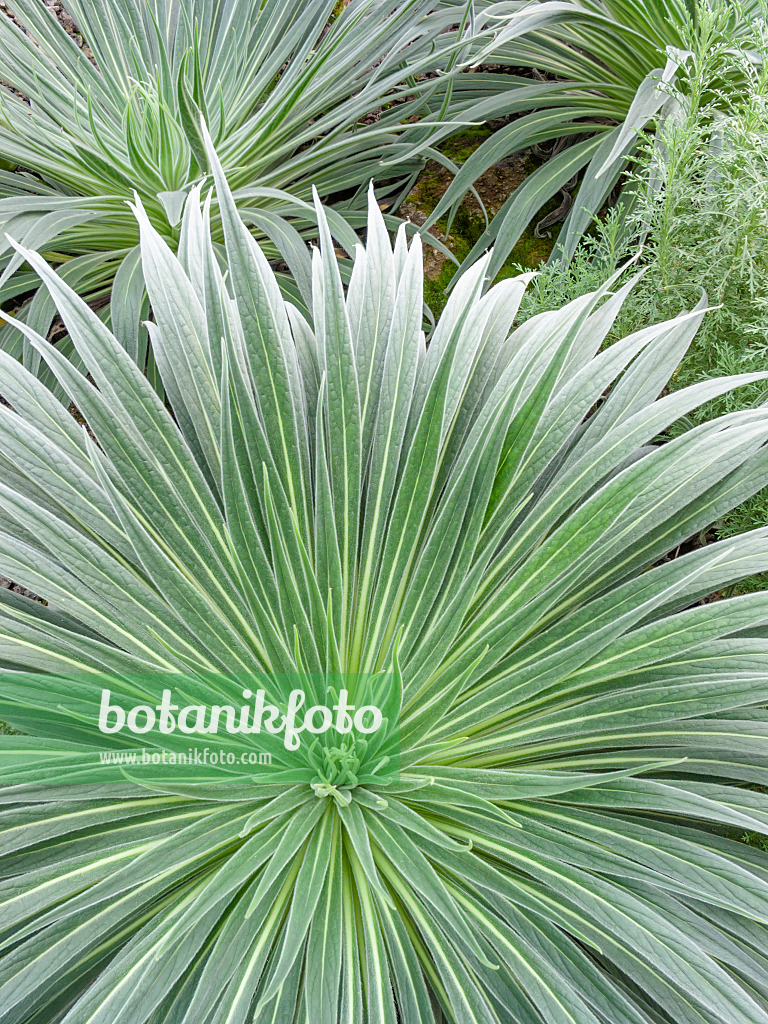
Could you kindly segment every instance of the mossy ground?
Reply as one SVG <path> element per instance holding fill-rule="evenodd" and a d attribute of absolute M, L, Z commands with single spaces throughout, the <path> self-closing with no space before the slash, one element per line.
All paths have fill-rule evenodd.
<path fill-rule="evenodd" d="M 482 208 L 473 194 L 469 193 L 464 199 L 450 222 L 447 216 L 441 217 L 431 229 L 432 233 L 449 248 L 459 264 L 467 257 L 484 232 L 486 223 Z M 540 163 L 534 156 L 523 154 L 489 168 L 474 184 L 489 218 L 497 212 L 512 193 Z M 442 198 L 452 179 L 451 171 L 430 160 L 399 212 L 417 224 L 424 223 Z M 559 229 L 557 225 L 551 232 L 552 238 L 536 238 L 533 223 L 526 230 L 499 272 L 497 280 L 520 273 L 521 269 L 533 269 L 548 259 Z M 427 245 L 425 249 L 425 300 L 435 317 L 439 316 L 447 300 L 446 291 L 458 267 L 441 253 Z M 473 128 L 453 138 L 442 147 L 442 153 L 460 167 L 493 132 L 491 128 Z M 539 216 L 543 216 L 561 205 L 558 196 L 542 207 Z"/>

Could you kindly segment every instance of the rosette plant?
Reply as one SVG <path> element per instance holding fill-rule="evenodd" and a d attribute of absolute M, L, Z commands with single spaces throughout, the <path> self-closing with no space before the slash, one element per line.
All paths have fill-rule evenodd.
<path fill-rule="evenodd" d="M 199 111 L 205 115 L 241 212 L 269 254 L 287 263 L 293 274 L 280 282 L 308 299 L 309 260 L 304 239 L 317 233 L 310 185 L 334 208 L 328 217 L 334 237 L 348 250 L 355 245 L 354 229 L 365 222 L 367 182 L 377 179 L 380 201 L 394 207 L 439 139 L 462 125 L 453 123 L 450 88 L 467 40 L 484 38 L 480 20 L 468 26 L 466 8 L 439 8 L 438 0 L 352 0 L 336 13 L 335 0 L 130 0 L 65 0 L 60 5 L 79 29 L 90 54 L 78 46 L 44 0 L 8 0 L 15 22 L 0 11 L 0 260 L 0 304 L 10 311 L 25 298 L 23 316 L 38 332 L 46 335 L 55 311 L 43 292 L 28 301 L 38 279 L 21 261 L 7 246 L 5 233 L 44 253 L 71 286 L 90 302 L 107 303 L 114 281 L 120 301 L 112 310 L 112 329 L 141 365 L 146 355 L 146 334 L 138 330 L 144 288 L 138 266 L 138 229 L 125 201 L 137 190 L 149 220 L 173 249 L 179 244 L 181 207 L 188 192 L 209 170 L 199 126 Z M 19 354 L 24 350 L 17 331 L 0 329 L 0 345 Z M 214 205 L 211 221 L 215 244 L 223 240 L 220 214 Z M 27 365 L 37 367 L 38 356 L 26 347 Z"/>
<path fill-rule="evenodd" d="M 502 71 L 476 73 L 456 80 L 455 101 L 463 96 L 474 120 L 516 115 L 510 123 L 496 130 L 464 163 L 426 223 L 426 228 L 455 209 L 474 181 L 491 166 L 534 145 L 545 145 L 551 154 L 503 204 L 464 261 L 468 267 L 491 245 L 495 248 L 489 271 L 494 277 L 539 209 L 579 175 L 582 181 L 554 248 L 551 260 L 568 260 L 642 146 L 645 129 L 652 129 L 657 118 L 673 117 L 688 98 L 687 66 L 693 53 L 706 65 L 707 56 L 726 50 L 734 55 L 726 78 L 713 76 L 705 98 L 714 115 L 728 109 L 729 96 L 744 91 L 749 74 L 765 60 L 766 33 L 764 0 L 513 0 L 504 4 L 481 0 L 477 10 L 498 28 L 491 47 L 484 45 L 474 58 L 492 61 Z M 633 205 L 633 184 L 623 194 L 622 206 Z M 443 0 L 449 6 L 459 0 Z"/>
<path fill-rule="evenodd" d="M 24 323 L 15 324 L 56 375 L 88 425 L 80 427 L 37 378 L 7 354 L 0 355 L 1 571 L 49 603 L 0 590 L 1 714 L 20 734 L 2 737 L 0 1021 L 4 1024 L 243 1024 L 247 1021 L 504 1024 L 757 1024 L 768 1020 L 768 860 L 737 836 L 768 827 L 767 780 L 768 594 L 702 599 L 768 565 L 768 529 L 702 547 L 685 542 L 768 481 L 767 410 L 731 414 L 660 445 L 652 441 L 688 409 L 753 377 L 713 380 L 658 398 L 704 314 L 704 306 L 600 349 L 632 279 L 512 327 L 527 278 L 507 279 L 481 296 L 487 257 L 463 276 L 425 346 L 420 242 L 400 232 L 393 248 L 375 201 L 348 287 L 344 287 L 325 220 L 314 261 L 310 320 L 285 300 L 210 151 L 226 248 L 226 275 L 214 257 L 207 204 L 190 194 L 175 255 L 137 201 L 143 267 L 155 320 L 150 328 L 170 408 L 163 404 L 116 337 L 37 253 L 18 248 L 50 293 L 85 366 L 82 372 Z M 97 730 L 94 713 L 104 684 L 123 700 L 141 695 L 148 676 L 218 699 L 249 673 L 278 681 L 284 674 L 380 681 L 390 763 L 371 745 L 313 749 L 314 767 L 147 780 L 109 768 L 99 782 L 98 753 L 127 749 Z"/>

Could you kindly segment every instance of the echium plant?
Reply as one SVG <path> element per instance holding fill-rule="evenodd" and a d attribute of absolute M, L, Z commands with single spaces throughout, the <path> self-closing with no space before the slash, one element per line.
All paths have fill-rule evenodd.
<path fill-rule="evenodd" d="M 768 529 L 702 547 L 683 543 L 768 481 L 768 413 L 763 409 L 725 416 L 658 447 L 651 441 L 688 409 L 753 377 L 712 380 L 658 399 L 705 312 L 703 307 L 600 348 L 633 282 L 602 289 L 512 328 L 527 278 L 507 279 L 481 296 L 487 257 L 462 277 L 426 347 L 422 327 L 422 253 L 401 230 L 393 250 L 376 201 L 346 289 L 321 215 L 321 248 L 313 254 L 311 322 L 286 302 L 210 151 L 226 248 L 226 276 L 214 258 L 207 203 L 190 194 L 176 256 L 136 202 L 144 273 L 155 319 L 151 329 L 169 410 L 107 327 L 36 252 L 20 249 L 54 299 L 84 366 L 83 373 L 26 325 L 17 325 L 58 378 L 87 424 L 84 429 L 18 361 L 1 354 L 0 571 L 50 603 L 0 590 L 1 716 L 22 733 L 3 738 L 0 831 L 3 853 L 0 1012 L 2 1024 L 241 1024 L 253 1020 L 333 1024 L 639 1024 L 768 1022 L 766 855 L 736 840 L 741 830 L 766 830 L 766 759 L 768 680 L 768 594 L 701 601 L 707 595 L 768 566 Z M 381 693 L 390 763 L 372 745 L 317 742 L 311 776 L 231 769 L 219 778 L 144 779 L 94 767 L 100 752 L 127 750 L 122 734 L 98 732 L 95 711 L 104 685 L 119 703 L 142 697 L 149 676 L 202 700 L 238 699 L 244 676 L 259 676 L 276 690 L 282 676 L 388 680 Z"/>
<path fill-rule="evenodd" d="M 10 0 L 8 5 L 18 24 L 0 12 L 0 267 L 0 304 L 10 311 L 38 284 L 27 268 L 13 275 L 21 260 L 7 247 L 5 233 L 46 254 L 68 283 L 89 301 L 108 302 L 114 281 L 119 302 L 112 311 L 112 329 L 141 365 L 146 355 L 146 334 L 139 331 L 143 290 L 139 264 L 137 224 L 126 204 L 136 189 L 151 223 L 174 250 L 179 243 L 181 209 L 191 187 L 205 178 L 209 170 L 199 126 L 199 112 L 206 117 L 240 209 L 269 254 L 287 263 L 293 274 L 281 282 L 309 298 L 309 260 L 304 239 L 318 231 L 310 194 L 313 183 L 334 212 L 328 216 L 334 236 L 348 250 L 355 246 L 354 228 L 365 222 L 367 183 L 375 178 L 381 201 L 394 208 L 439 139 L 461 126 L 453 121 L 450 88 L 468 40 L 485 38 L 481 20 L 468 24 L 468 9 L 440 9 L 439 0 L 352 0 L 335 13 L 335 0 L 130 0 L 117 4 L 93 0 L 65 0 L 61 5 L 80 31 L 89 51 L 79 48 L 43 0 Z M 55 311 L 41 292 L 20 314 L 39 332 L 46 335 Z M 18 331 L 0 330 L 0 346 L 22 352 Z M 221 220 L 215 205 L 211 217 L 214 242 L 222 242 Z M 35 369 L 38 357 L 26 348 L 27 364 Z"/>

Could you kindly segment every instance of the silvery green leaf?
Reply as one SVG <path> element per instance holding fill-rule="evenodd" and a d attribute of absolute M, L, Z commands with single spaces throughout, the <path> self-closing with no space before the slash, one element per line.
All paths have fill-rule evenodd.
<path fill-rule="evenodd" d="M 9 1024 L 308 1024 L 507 1024 L 709 1024 L 768 1024 L 768 968 L 764 954 L 768 880 L 764 853 L 737 838 L 767 832 L 768 602 L 763 591 L 726 597 L 733 583 L 768 569 L 768 528 L 713 543 L 686 542 L 768 482 L 768 413 L 763 406 L 725 416 L 663 441 L 660 435 L 697 405 L 766 374 L 714 379 L 668 394 L 665 385 L 694 336 L 707 304 L 603 346 L 635 282 L 625 270 L 570 304 L 516 323 L 529 274 L 488 287 L 489 255 L 459 280 L 427 347 L 423 332 L 421 244 L 402 230 L 392 243 L 372 193 L 366 244 L 352 245 L 353 267 L 334 251 L 334 222 L 320 203 L 311 213 L 322 237 L 305 282 L 306 310 L 285 301 L 268 258 L 242 223 L 215 149 L 208 142 L 217 200 L 190 190 L 176 252 L 137 203 L 142 249 L 123 262 L 124 302 L 104 320 L 31 248 L 16 249 L 48 289 L 9 325 L 57 383 L 66 405 L 21 361 L 0 352 L 0 569 L 17 588 L 0 588 L 0 718 L 20 733 L 0 737 L 0 903 L 9 926 L 0 933 L 0 1017 Z M 297 726 L 295 749 L 276 731 L 242 732 L 258 689 L 285 720 L 295 693 L 329 712 L 352 708 L 350 731 Z M 169 690 L 179 719 L 166 733 L 100 728 L 105 688 L 111 716 L 139 703 L 152 712 Z M 144 278 L 151 301 L 156 364 L 166 383 L 164 402 L 136 364 Z M 87 21 L 102 47 L 132 38 L 134 6 Z M 174 762 L 148 772 L 124 755 L 188 753 L 200 747 L 233 756 L 229 763 Z M 229 727 L 201 737 L 178 728 L 182 714 L 212 705 Z M 43 337 L 54 305 L 65 322 L 80 365 Z M 159 4 L 158 16 L 184 40 L 190 29 L 176 4 Z M 235 1 L 199 12 L 235 29 L 242 26 Z M 234 33 L 209 60 L 226 64 L 247 44 Z M 345 16 L 365 18 L 374 0 L 353 0 Z M 146 35 L 133 58 L 150 61 L 155 37 Z M 224 248 L 214 241 L 216 210 L 224 219 Z M 266 53 L 271 41 L 263 25 L 252 41 Z M 354 713 L 381 720 L 366 734 Z M 282 25 L 280 4 L 264 7 Z"/>

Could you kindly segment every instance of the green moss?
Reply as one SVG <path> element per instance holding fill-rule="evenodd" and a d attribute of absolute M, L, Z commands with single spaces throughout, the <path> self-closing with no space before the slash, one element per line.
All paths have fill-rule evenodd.
<path fill-rule="evenodd" d="M 407 203 L 415 206 L 426 214 L 432 213 L 444 191 L 444 181 L 437 169 L 431 171 L 431 164 L 420 174 L 416 183 L 408 198 Z"/>
<path fill-rule="evenodd" d="M 554 239 L 545 238 L 541 239 L 535 236 L 533 227 L 529 227 L 520 238 L 498 275 L 498 279 L 515 275 L 523 269 L 534 269 L 548 259 L 553 247 Z"/>
<path fill-rule="evenodd" d="M 463 261 L 482 236 L 486 228 L 485 220 L 473 204 L 465 200 L 458 209 L 448 229 L 448 218 L 443 216 L 434 227 L 446 237 L 448 246 L 459 262 Z M 537 238 L 534 233 L 535 220 L 524 232 L 497 275 L 497 280 L 510 277 L 527 270 L 536 268 L 549 257 L 559 230 L 559 225 L 551 230 L 552 238 Z M 433 211 L 445 192 L 449 178 L 448 171 L 431 162 L 421 174 L 407 201 L 409 206 L 416 209 L 426 217 Z M 470 128 L 447 141 L 440 149 L 445 155 L 459 165 L 465 162 L 482 143 L 494 133 L 487 127 Z M 436 317 L 441 313 L 447 300 L 445 292 L 456 272 L 455 264 L 446 261 L 438 277 L 425 280 L 425 300 Z M 542 207 L 538 217 L 543 217 L 561 204 L 559 194 Z M 529 175 L 540 163 L 531 156 L 524 165 L 525 172 Z"/>
<path fill-rule="evenodd" d="M 553 230 L 553 238 L 536 238 L 532 224 L 524 232 L 497 275 L 496 280 L 508 278 L 530 269 L 534 269 L 549 258 L 558 229 Z M 483 233 L 486 226 L 482 217 L 468 210 L 463 204 L 454 218 L 448 238 L 448 245 L 455 257 L 461 262 L 466 258 Z M 447 301 L 446 291 L 457 269 L 453 263 L 445 262 L 438 278 L 425 280 L 425 301 L 436 317 L 441 313 Z M 559 205 L 559 201 L 554 201 L 543 208 L 542 216 Z M 447 222 L 444 217 L 436 226 L 445 233 Z M 434 209 L 435 201 L 429 208 L 419 205 L 420 210 Z"/>
<path fill-rule="evenodd" d="M 456 271 L 455 265 L 450 262 L 446 261 L 438 277 L 433 279 L 426 277 L 424 281 L 424 301 L 437 320 L 444 308 L 447 300 L 446 290 Z"/>
<path fill-rule="evenodd" d="M 486 139 L 494 135 L 490 128 L 478 127 L 469 129 L 451 138 L 441 146 L 441 152 L 451 160 L 458 164 L 464 163 Z"/>

